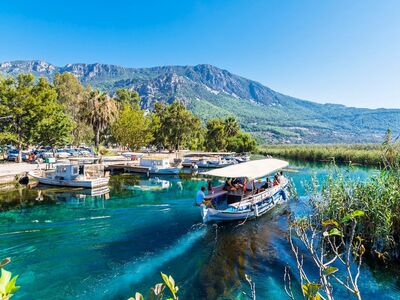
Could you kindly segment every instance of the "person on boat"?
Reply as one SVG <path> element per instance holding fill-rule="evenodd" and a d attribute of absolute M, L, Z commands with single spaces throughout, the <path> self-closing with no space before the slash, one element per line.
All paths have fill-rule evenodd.
<path fill-rule="evenodd" d="M 212 181 L 210 179 L 208 182 L 208 186 L 207 191 L 208 189 L 208 194 L 213 194 L 214 193 L 212 185 Z"/>
<path fill-rule="evenodd" d="M 232 181 L 232 179 L 231 178 L 227 178 L 226 182 L 225 180 L 224 190 L 229 191 L 235 191 L 236 189 L 233 184 Z"/>
<path fill-rule="evenodd" d="M 272 184 L 270 178 L 267 177 L 265 183 L 257 190 L 257 194 L 258 193 L 265 191 L 267 189 L 271 188 L 272 186 Z"/>
<path fill-rule="evenodd" d="M 205 203 L 204 202 L 206 187 L 204 186 L 202 186 L 200 190 L 197 192 L 196 199 L 196 205 L 199 206 Z"/>
<path fill-rule="evenodd" d="M 283 172 L 281 171 L 279 172 L 278 173 L 278 180 L 280 184 L 284 183 L 285 179 L 284 175 L 283 177 Z"/>
<path fill-rule="evenodd" d="M 276 174 L 274 177 L 273 186 L 275 186 L 279 185 L 279 182 L 278 177 Z"/>

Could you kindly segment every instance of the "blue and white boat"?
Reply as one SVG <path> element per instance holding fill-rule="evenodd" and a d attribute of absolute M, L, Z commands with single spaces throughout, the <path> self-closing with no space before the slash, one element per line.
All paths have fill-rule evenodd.
<path fill-rule="evenodd" d="M 209 171 L 202 174 L 222 178 L 239 178 L 246 181 L 246 189 L 231 190 L 223 186 L 214 187 L 212 192 L 207 195 L 205 199 L 205 203 L 200 206 L 202 218 L 204 223 L 229 221 L 250 219 L 259 217 L 276 206 L 285 202 L 289 195 L 288 187 L 289 182 L 286 178 L 282 177 L 277 185 L 264 189 L 259 189 L 264 182 L 259 179 L 272 174 L 288 166 L 288 162 L 276 159 L 263 159 L 261 160 L 256 160 Z"/>

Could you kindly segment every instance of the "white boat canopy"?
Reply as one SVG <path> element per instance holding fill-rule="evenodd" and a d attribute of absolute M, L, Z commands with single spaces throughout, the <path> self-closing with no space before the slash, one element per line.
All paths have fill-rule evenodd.
<path fill-rule="evenodd" d="M 262 159 L 260 160 L 255 160 L 225 167 L 218 169 L 211 170 L 202 174 L 212 176 L 228 178 L 246 178 L 252 180 L 268 175 L 286 167 L 290 164 L 286 161 L 275 159 Z"/>

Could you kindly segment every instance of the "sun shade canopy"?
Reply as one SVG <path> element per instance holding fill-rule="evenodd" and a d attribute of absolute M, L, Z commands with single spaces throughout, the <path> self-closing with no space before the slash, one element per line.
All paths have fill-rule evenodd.
<path fill-rule="evenodd" d="M 212 176 L 228 178 L 247 178 L 250 180 L 256 179 L 270 174 L 288 166 L 289 163 L 285 161 L 276 159 L 264 159 L 260 160 L 255 160 L 243 163 L 233 165 L 218 169 L 216 169 L 203 173 L 203 174 Z"/>

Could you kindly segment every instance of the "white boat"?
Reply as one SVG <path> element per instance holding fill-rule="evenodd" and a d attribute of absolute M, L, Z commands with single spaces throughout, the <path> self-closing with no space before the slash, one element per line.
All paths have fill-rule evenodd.
<path fill-rule="evenodd" d="M 144 157 L 141 158 L 138 166 L 134 166 L 126 169 L 126 171 L 145 173 L 149 174 L 164 175 L 175 175 L 179 174 L 181 170 L 181 166 L 172 166 L 168 158 L 158 157 Z"/>
<path fill-rule="evenodd" d="M 185 158 L 182 163 L 182 166 L 186 167 L 190 167 L 197 166 L 197 168 L 220 168 L 232 165 L 238 163 L 234 160 L 221 158 L 219 157 L 217 158 L 202 158 L 198 159 L 190 158 Z"/>
<path fill-rule="evenodd" d="M 282 178 L 279 184 L 270 188 L 263 190 L 259 189 L 260 185 L 260 180 L 256 184 L 255 180 L 271 174 L 288 166 L 286 161 L 274 159 L 263 159 L 261 160 L 256 160 L 226 167 L 221 169 L 212 170 L 204 173 L 206 175 L 225 178 L 241 178 L 247 181 L 246 187 L 250 187 L 245 192 L 239 189 L 235 191 L 224 190 L 224 186 L 220 186 L 213 188 L 213 192 L 207 195 L 205 199 L 206 204 L 200 206 L 202 218 L 204 223 L 240 220 L 255 218 L 260 216 L 276 206 L 283 203 L 289 197 L 288 184 L 288 179 Z M 259 185 L 257 189 L 256 185 Z"/>
<path fill-rule="evenodd" d="M 85 164 L 81 165 L 75 164 L 64 164 L 60 165 L 56 165 L 55 169 L 49 170 L 37 170 L 29 172 L 28 174 L 39 181 L 39 183 L 49 185 L 71 187 L 96 188 L 108 185 L 109 177 L 104 176 L 104 166 L 99 164 Z"/>

